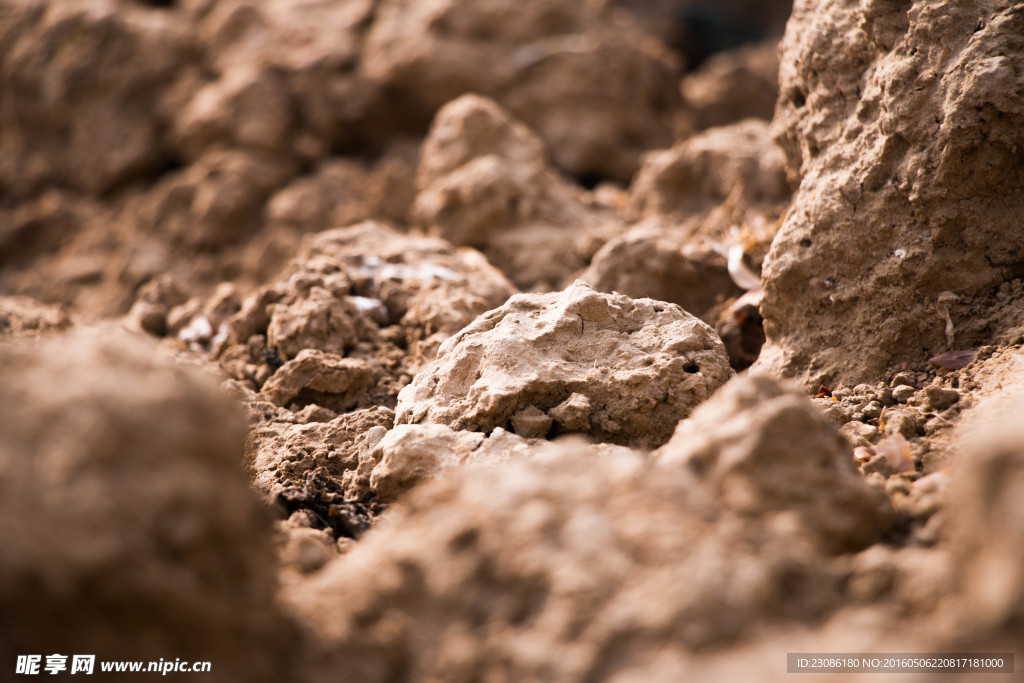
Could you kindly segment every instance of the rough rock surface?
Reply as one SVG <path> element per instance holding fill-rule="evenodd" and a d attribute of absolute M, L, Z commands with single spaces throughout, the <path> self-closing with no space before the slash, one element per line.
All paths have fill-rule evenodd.
<path fill-rule="evenodd" d="M 525 455 L 535 443 L 499 429 L 489 436 L 478 432 L 456 431 L 445 425 L 435 424 L 418 425 L 398 425 L 379 441 L 370 455 L 376 463 L 371 474 L 370 487 L 382 502 L 391 502 L 420 482 L 441 476 L 448 470 L 461 466 L 500 463 L 517 454 Z"/>
<path fill-rule="evenodd" d="M 369 450 L 363 458 L 374 463 L 368 483 L 374 498 L 384 504 L 394 502 L 411 489 L 425 482 L 442 478 L 459 467 L 495 466 L 513 459 L 544 458 L 568 442 L 564 438 L 554 443 L 532 438 L 525 438 L 497 427 L 489 436 L 479 432 L 457 431 L 440 424 L 399 425 L 394 427 Z M 627 448 L 606 444 L 593 444 L 588 447 L 595 457 L 629 453 Z M 589 425 L 581 424 L 578 431 L 589 429 Z"/>
<path fill-rule="evenodd" d="M 586 192 L 574 186 L 549 166 L 545 144 L 537 135 L 494 102 L 476 95 L 465 95 L 446 105 L 438 114 L 423 145 L 416 179 L 419 192 L 409 213 L 413 222 L 459 246 L 465 245 L 479 248 L 522 289 L 559 289 L 586 265 L 599 247 L 623 229 L 621 217 L 596 204 Z"/>
<path fill-rule="evenodd" d="M 242 303 L 236 313 L 226 318 L 224 340 L 209 347 L 248 405 L 255 425 L 247 443 L 247 456 L 257 487 L 289 512 L 309 511 L 314 528 L 328 528 L 339 536 L 356 536 L 367 527 L 378 498 L 368 483 L 374 460 L 362 461 L 394 422 L 393 409 L 399 390 L 409 382 L 415 372 L 433 358 L 440 343 L 472 321 L 475 316 L 506 301 L 515 289 L 475 250 L 457 250 L 439 238 L 406 235 L 373 221 L 312 236 L 279 282 L 261 289 Z"/>
<path fill-rule="evenodd" d="M 288 361 L 271 376 L 261 389 L 261 395 L 274 404 L 287 407 L 297 402 L 307 405 L 312 403 L 337 412 L 343 412 L 359 404 L 376 379 L 374 370 L 366 361 L 344 358 L 307 347 L 299 352 L 294 359 Z"/>
<path fill-rule="evenodd" d="M 233 377 L 258 390 L 274 372 L 294 373 L 296 366 L 280 367 L 306 350 L 365 360 L 376 370 L 397 380 L 433 358 L 439 344 L 484 311 L 503 303 L 515 289 L 474 250 L 454 250 L 447 242 L 434 238 L 403 235 L 385 225 L 373 221 L 312 236 L 281 280 L 254 293 L 229 320 L 230 336 L 219 356 Z M 391 390 L 377 382 L 384 398 Z"/>
<path fill-rule="evenodd" d="M 664 48 L 606 5 L 585 0 L 548 1 L 476 0 L 454 3 L 444 0 L 386 0 L 377 7 L 375 21 L 367 36 L 363 59 L 367 76 L 380 81 L 385 89 L 399 94 L 403 109 L 419 114 L 426 121 L 446 103 L 468 92 L 495 98 L 539 132 L 550 146 L 557 165 L 576 176 L 629 180 L 641 152 L 670 143 L 680 98 L 672 85 L 675 68 Z"/>
<path fill-rule="evenodd" d="M 797 1 L 781 50 L 780 99 L 775 123 L 790 173 L 802 181 L 774 244 L 765 271 L 764 318 L 768 341 L 758 366 L 797 378 L 806 385 L 867 382 L 901 365 L 918 368 L 935 353 L 987 343 L 1024 322 L 1020 300 L 1009 311 L 996 296 L 1002 286 L 1024 277 L 1020 219 L 1024 206 L 1024 177 L 1018 154 L 1024 129 L 1024 101 L 1020 86 L 1024 63 L 1024 9 L 1017 2 L 906 3 Z"/>
<path fill-rule="evenodd" d="M 238 409 L 206 376 L 178 365 L 146 339 L 111 328 L 72 332 L 37 344 L 0 345 L 4 375 L 0 390 L 0 543 L 5 551 L 0 571 L 0 603 L 4 613 L 20 615 L 0 625 L 0 651 L 8 662 L 23 653 L 94 653 L 101 659 L 119 659 L 127 650 L 143 661 L 167 658 L 169 649 L 182 659 L 218 662 L 210 680 L 270 681 L 284 674 L 291 641 L 289 628 L 276 611 L 269 519 L 239 466 L 245 426 Z"/>
<path fill-rule="evenodd" d="M 787 512 L 769 512 L 740 522 L 683 468 L 654 466 L 635 454 L 597 454 L 580 445 L 530 460 L 514 460 L 494 467 L 463 469 L 410 493 L 379 528 L 368 535 L 352 552 L 285 593 L 292 611 L 315 628 L 324 642 L 327 671 L 342 663 L 351 680 L 384 681 L 399 674 L 460 682 L 500 675 L 533 680 L 603 680 L 659 651 L 668 638 L 679 652 L 731 643 L 766 625 L 777 628 L 791 619 L 819 618 L 835 605 L 839 589 L 826 557 Z M 838 502 L 829 514 L 845 515 Z"/>
<path fill-rule="evenodd" d="M 303 421 L 301 416 L 273 413 L 255 423 L 246 441 L 246 460 L 256 487 L 273 498 L 286 488 L 301 485 L 314 471 L 342 483 L 347 473 L 355 471 L 359 465 L 360 454 L 379 440 L 394 421 L 394 412 L 385 408 L 377 408 L 355 410 L 336 416 L 329 412 L 312 416 L 317 419 Z"/>
<path fill-rule="evenodd" d="M 673 304 L 599 293 L 579 281 L 560 293 L 516 295 L 503 306 L 488 312 L 442 345 L 436 360 L 425 368 L 399 396 L 396 423 L 436 422 L 460 429 L 488 432 L 496 427 L 514 426 L 514 416 L 531 407 L 546 413 L 577 393 L 590 401 L 589 434 L 598 440 L 648 449 L 666 442 L 677 422 L 732 375 L 724 349 L 714 330 Z"/>
<path fill-rule="evenodd" d="M 788 510 L 796 514 L 807 533 L 835 553 L 859 549 L 876 541 L 886 522 L 886 497 L 866 486 L 854 467 L 849 445 L 801 392 L 765 376 L 745 375 L 730 382 L 677 426 L 670 442 L 651 455 L 662 464 L 683 467 L 694 474 L 714 496 L 719 505 L 743 516 L 757 516 L 774 511 Z"/>

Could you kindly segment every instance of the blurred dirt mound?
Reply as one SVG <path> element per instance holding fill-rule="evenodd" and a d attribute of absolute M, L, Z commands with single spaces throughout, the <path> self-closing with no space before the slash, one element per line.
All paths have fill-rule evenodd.
<path fill-rule="evenodd" d="M 723 462 L 707 471 L 737 463 L 720 483 L 669 457 L 654 463 L 630 453 L 599 453 L 584 445 L 556 447 L 500 464 L 457 471 L 412 493 L 359 546 L 318 575 L 286 592 L 291 608 L 311 624 L 353 680 L 385 680 L 396 675 L 462 681 L 501 675 L 538 680 L 607 679 L 623 668 L 650 660 L 670 639 L 674 650 L 719 647 L 786 621 L 816 619 L 835 607 L 840 592 L 827 549 L 849 543 L 858 548 L 878 533 L 884 504 L 874 509 L 866 486 L 856 478 L 835 430 L 814 414 L 808 400 L 765 379 L 739 378 L 731 396 L 747 396 L 733 419 L 750 424 L 751 439 L 723 449 Z M 786 481 L 797 475 L 799 458 L 815 459 L 823 480 L 812 508 L 798 486 L 769 486 L 771 497 L 741 497 L 745 490 L 766 492 L 764 481 Z M 793 402 L 794 410 L 805 411 L 814 428 L 792 420 L 755 417 L 760 400 Z M 802 441 L 786 456 L 758 436 L 773 430 Z M 690 418 L 696 432 L 714 429 L 721 415 L 709 407 Z M 719 411 L 734 409 L 731 399 L 715 399 Z M 826 520 L 846 519 L 838 535 Z M 722 499 L 723 486 L 741 498 Z M 850 471 L 844 477 L 827 474 L 835 468 Z"/>
<path fill-rule="evenodd" d="M 633 25 L 627 16 L 610 10 L 608 3 L 585 0 L 536 0 L 475 0 L 455 3 L 448 0 L 386 0 L 380 3 L 363 54 L 365 73 L 383 86 L 407 116 L 419 116 L 424 124 L 443 104 L 467 92 L 494 98 L 536 130 L 550 145 L 555 163 L 576 177 L 628 181 L 642 152 L 671 143 L 680 97 L 672 84 L 677 71 L 665 47 Z"/>
<path fill-rule="evenodd" d="M 748 47 L 723 52 L 710 58 L 699 70 L 686 76 L 680 84 L 687 111 L 692 120 L 689 126 L 698 131 L 730 124 L 749 118 L 769 120 L 773 117 L 778 96 L 778 40 L 773 40 Z"/>
<path fill-rule="evenodd" d="M 775 126 L 786 153 L 788 171 L 802 182 L 766 262 L 763 312 L 768 343 L 758 364 L 764 369 L 797 377 L 809 388 L 834 382 L 852 385 L 904 367 L 920 368 L 926 359 L 940 352 L 991 343 L 1024 321 L 1024 300 L 1020 285 L 1024 264 L 1020 220 L 1024 207 L 1024 175 L 1019 159 L 1024 117 L 1019 75 L 1024 69 L 1024 9 L 1017 2 L 905 3 L 798 0 L 781 49 L 780 97 Z"/>
<path fill-rule="evenodd" d="M 1012 633 L 1024 632 L 1024 431 L 1018 419 L 1024 397 L 1024 357 L 1018 353 L 1002 376 L 1002 387 L 979 402 L 965 418 L 956 435 L 960 453 L 956 462 L 955 477 L 950 486 L 947 523 L 950 531 L 950 548 L 955 562 L 956 580 L 961 587 L 947 638 L 973 646 L 981 646 Z"/>
<path fill-rule="evenodd" d="M 75 331 L 35 344 L 0 345 L 0 361 L 5 369 L 0 391 L 0 540 L 5 557 L 0 567 L 0 603 L 5 614 L 18 615 L 0 625 L 3 658 L 13 663 L 15 653 L 94 653 L 100 658 L 154 660 L 170 657 L 214 662 L 212 680 L 276 681 L 295 648 L 291 629 L 274 608 L 274 563 L 269 541 L 270 523 L 239 466 L 245 427 L 237 408 L 208 378 L 163 356 L 151 342 L 111 328 L 94 331 Z"/>
<path fill-rule="evenodd" d="M 413 223 L 441 236 L 457 246 L 465 245 L 479 248 L 522 289 L 561 289 L 583 269 L 601 246 L 623 230 L 623 220 L 616 212 L 597 206 L 591 194 L 574 185 L 549 166 L 545 142 L 491 100 L 469 94 L 449 103 L 439 112 L 422 147 L 417 178 L 418 192 L 409 214 Z"/>

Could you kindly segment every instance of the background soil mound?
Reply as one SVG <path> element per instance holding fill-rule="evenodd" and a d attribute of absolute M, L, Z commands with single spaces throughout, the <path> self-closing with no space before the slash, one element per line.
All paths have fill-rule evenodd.
<path fill-rule="evenodd" d="M 476 0 L 468 2 L 389 0 L 381 2 L 364 51 L 365 72 L 398 98 L 404 110 L 427 121 L 445 103 L 467 92 L 493 97 L 537 130 L 550 145 L 557 165 L 577 177 L 628 181 L 642 152 L 671 142 L 675 115 L 680 105 L 679 91 L 671 86 L 677 71 L 667 50 L 632 24 L 628 16 L 611 11 L 607 4 L 575 0 L 544 1 Z"/>
<path fill-rule="evenodd" d="M 422 147 L 417 175 L 418 193 L 409 213 L 414 224 L 441 236 L 458 246 L 475 246 L 522 289 L 561 289 L 588 264 L 600 246 L 623 230 L 623 218 L 616 212 L 597 205 L 591 194 L 574 185 L 550 166 L 544 141 L 491 100 L 468 94 L 451 102 L 440 111 Z"/>

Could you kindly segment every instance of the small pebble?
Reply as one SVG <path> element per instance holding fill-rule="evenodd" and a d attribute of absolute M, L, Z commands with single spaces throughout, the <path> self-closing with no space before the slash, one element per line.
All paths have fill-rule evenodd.
<path fill-rule="evenodd" d="M 872 400 L 863 407 L 861 411 L 865 420 L 877 419 L 881 414 L 884 407 L 878 400 Z"/>
<path fill-rule="evenodd" d="M 876 454 L 867 462 L 862 465 L 861 468 L 865 475 L 869 475 L 876 474 L 886 479 L 897 472 L 882 454 Z"/>
<path fill-rule="evenodd" d="M 909 373 L 902 372 L 895 375 L 891 382 L 890 386 L 894 389 L 901 386 L 908 386 L 915 389 L 915 377 Z"/>
<path fill-rule="evenodd" d="M 870 445 L 871 440 L 878 436 L 878 428 L 859 421 L 851 421 L 842 426 L 839 430 L 842 435 L 853 445 L 862 447 Z"/>
<path fill-rule="evenodd" d="M 902 384 L 893 389 L 891 394 L 894 399 L 900 403 L 905 403 L 917 392 L 912 385 Z"/>
<path fill-rule="evenodd" d="M 955 389 L 949 389 L 936 385 L 928 385 L 924 390 L 928 403 L 933 410 L 940 411 L 945 409 L 958 402 L 960 395 Z"/>
<path fill-rule="evenodd" d="M 859 463 L 865 463 L 875 456 L 875 452 L 872 447 L 859 446 L 854 448 L 853 455 L 854 460 Z"/>
<path fill-rule="evenodd" d="M 887 412 L 885 431 L 886 435 L 890 435 L 899 434 L 905 438 L 910 439 L 916 436 L 916 421 L 911 415 L 906 412 Z"/>

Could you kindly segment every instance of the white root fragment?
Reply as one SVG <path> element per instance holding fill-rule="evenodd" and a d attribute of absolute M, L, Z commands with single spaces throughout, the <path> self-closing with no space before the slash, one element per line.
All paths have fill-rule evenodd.
<path fill-rule="evenodd" d="M 936 306 L 936 310 L 944 319 L 946 323 L 945 330 L 947 341 L 947 346 L 952 349 L 955 336 L 955 328 L 949 310 L 949 303 L 961 299 L 958 295 L 948 291 L 944 291 L 939 294 Z"/>
<path fill-rule="evenodd" d="M 747 290 L 755 289 L 761 285 L 760 277 L 753 273 L 746 265 L 743 260 L 744 250 L 742 245 L 737 244 L 730 247 L 728 251 L 727 262 L 728 272 L 735 284 L 740 287 Z"/>

